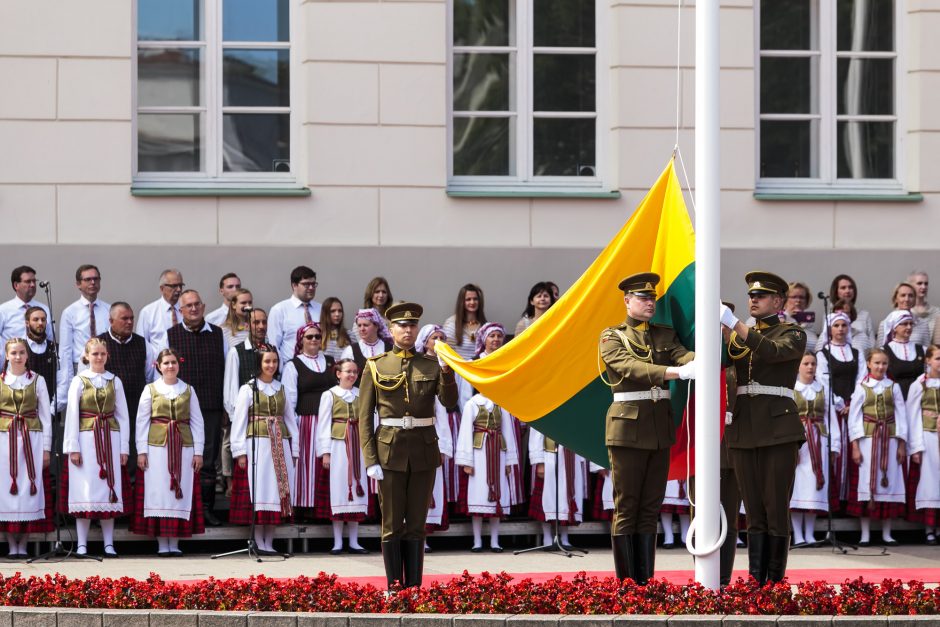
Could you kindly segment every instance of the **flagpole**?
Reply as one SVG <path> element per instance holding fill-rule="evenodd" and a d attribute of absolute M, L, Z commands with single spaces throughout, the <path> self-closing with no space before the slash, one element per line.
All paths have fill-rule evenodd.
<path fill-rule="evenodd" d="M 696 331 L 695 350 L 698 365 L 695 400 L 695 500 L 696 506 L 695 547 L 715 547 L 710 554 L 695 559 L 695 579 L 705 587 L 715 589 L 719 587 L 720 552 L 716 545 L 720 534 L 719 442 L 719 386 L 720 368 L 719 313 L 720 291 L 719 83 L 719 0 L 697 0 L 696 4 L 695 89 L 695 208 L 696 255 L 695 324 Z"/>

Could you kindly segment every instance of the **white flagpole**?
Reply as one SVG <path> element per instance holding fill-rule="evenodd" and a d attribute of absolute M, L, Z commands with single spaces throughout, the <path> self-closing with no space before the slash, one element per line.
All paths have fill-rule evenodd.
<path fill-rule="evenodd" d="M 720 552 L 717 543 L 720 532 L 719 452 L 719 390 L 720 364 L 719 317 L 720 287 L 719 90 L 719 0 L 697 0 L 695 5 L 696 21 L 695 90 L 695 176 L 696 287 L 695 291 L 696 323 L 695 353 L 698 365 L 695 404 L 695 500 L 696 506 L 695 545 L 698 550 L 715 546 L 714 552 L 695 559 L 695 579 L 705 587 L 715 589 L 719 587 Z"/>

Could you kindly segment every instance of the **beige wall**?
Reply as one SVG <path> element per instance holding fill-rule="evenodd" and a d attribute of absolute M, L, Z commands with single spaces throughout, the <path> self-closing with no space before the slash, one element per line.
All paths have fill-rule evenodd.
<path fill-rule="evenodd" d="M 612 186 L 623 191 L 621 200 L 521 199 L 453 199 L 446 196 L 446 6 L 443 0 L 388 2 L 299 2 L 295 8 L 305 35 L 295 46 L 302 92 L 299 178 L 314 191 L 310 198 L 138 198 L 130 196 L 132 0 L 86 0 L 80 3 L 35 0 L 0 3 L 0 85 L 0 243 L 181 245 L 212 248 L 259 243 L 297 247 L 344 246 L 371 247 L 437 246 L 497 249 L 496 256 L 532 249 L 598 248 L 625 219 L 667 161 L 674 142 L 676 4 L 668 0 L 613 1 L 607 9 L 609 165 Z M 925 197 L 922 203 L 762 202 L 753 200 L 755 169 L 754 3 L 750 0 L 724 0 L 722 11 L 722 245 L 729 250 L 793 249 L 846 250 L 933 249 L 940 224 L 940 114 L 936 105 L 940 90 L 940 4 L 925 0 L 905 2 L 903 112 L 907 131 L 902 149 L 906 157 L 905 184 Z M 680 142 L 693 178 L 694 8 L 683 9 Z"/>

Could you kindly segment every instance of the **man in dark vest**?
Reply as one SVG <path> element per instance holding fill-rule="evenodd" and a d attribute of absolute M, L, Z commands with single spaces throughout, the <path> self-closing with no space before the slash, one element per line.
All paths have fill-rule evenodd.
<path fill-rule="evenodd" d="M 168 344 L 178 353 L 180 360 L 179 378 L 193 387 L 197 394 L 204 421 L 205 441 L 203 457 L 204 463 L 200 474 L 205 523 L 211 526 L 218 526 L 222 523 L 213 513 L 216 491 L 216 469 L 219 459 L 224 411 L 223 402 L 223 384 L 225 364 L 225 342 L 220 328 L 204 321 L 205 305 L 196 290 L 185 290 L 179 298 L 183 321 L 167 330 Z"/>
<path fill-rule="evenodd" d="M 133 332 L 135 317 L 134 311 L 128 303 L 120 301 L 111 305 L 109 311 L 109 328 L 97 337 L 105 342 L 108 348 L 108 355 L 107 369 L 120 379 L 124 388 L 130 423 L 130 454 L 129 459 L 133 461 L 126 466 L 132 478 L 136 470 L 136 418 L 140 396 L 146 385 L 157 377 L 154 363 L 156 359 L 152 349 L 143 337 Z"/>
<path fill-rule="evenodd" d="M 260 361 L 257 347 L 267 344 L 267 313 L 262 309 L 253 309 L 249 315 L 249 337 L 228 350 L 225 366 L 223 403 L 226 414 L 230 417 L 234 414 L 234 409 L 239 389 L 260 371 Z M 222 439 L 221 466 L 226 485 L 226 494 L 230 494 L 232 474 L 232 460 L 230 448 L 230 437 L 231 425 L 230 420 L 225 420 Z"/>
<path fill-rule="evenodd" d="M 69 381 L 62 381 L 68 377 L 65 372 L 57 371 L 57 345 L 46 337 L 47 319 L 45 310 L 38 306 L 28 307 L 25 313 L 25 319 L 29 369 L 42 376 L 46 384 L 51 401 L 55 399 L 57 386 L 62 393 L 61 397 L 57 400 L 58 407 L 53 406 L 53 412 L 57 412 L 60 408 L 64 409 L 66 400 L 64 394 L 67 390 Z"/>

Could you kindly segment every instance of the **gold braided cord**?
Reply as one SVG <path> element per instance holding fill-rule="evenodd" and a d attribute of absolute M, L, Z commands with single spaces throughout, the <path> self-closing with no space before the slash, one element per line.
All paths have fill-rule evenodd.
<path fill-rule="evenodd" d="M 738 360 L 745 357 L 750 353 L 751 349 L 745 345 L 738 342 L 737 337 L 738 337 L 736 332 L 732 332 L 727 348 L 728 356 L 733 360 Z"/>
<path fill-rule="evenodd" d="M 652 363 L 652 347 L 648 347 L 638 343 L 627 337 L 625 333 L 618 329 L 613 329 L 613 331 L 622 341 L 623 346 L 630 356 L 639 361 L 646 363 Z M 598 373 L 601 380 L 607 386 L 612 388 L 617 386 L 625 379 L 625 375 L 621 375 L 621 377 L 616 383 L 612 383 L 605 379 L 605 375 L 600 348 L 598 345 Z M 645 356 L 638 353 L 637 350 L 646 351 Z"/>
<path fill-rule="evenodd" d="M 379 383 L 377 370 L 373 361 L 369 360 L 367 363 L 371 371 L 371 375 L 375 386 L 379 389 L 388 392 L 396 390 L 403 384 L 406 378 L 406 373 L 401 373 L 397 375 L 382 375 L 395 383 L 387 386 Z"/>

